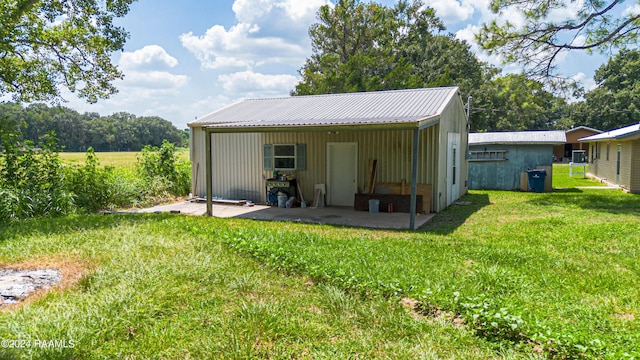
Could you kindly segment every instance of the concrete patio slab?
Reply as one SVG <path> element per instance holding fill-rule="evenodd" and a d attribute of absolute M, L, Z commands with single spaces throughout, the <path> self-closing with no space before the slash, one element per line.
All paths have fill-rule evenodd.
<path fill-rule="evenodd" d="M 357 211 L 351 208 L 342 207 L 306 208 L 281 208 L 261 205 L 247 206 L 224 205 L 214 204 L 212 209 L 214 217 L 225 218 L 240 218 L 260 220 L 285 221 L 337 225 L 343 225 L 357 227 L 393 229 L 409 229 L 409 213 L 371 213 L 364 211 Z M 190 215 L 203 216 L 206 212 L 206 203 L 186 202 L 157 206 L 136 211 L 140 213 L 156 213 L 171 212 Z M 430 220 L 436 214 L 424 214 L 416 217 L 416 229 Z"/>

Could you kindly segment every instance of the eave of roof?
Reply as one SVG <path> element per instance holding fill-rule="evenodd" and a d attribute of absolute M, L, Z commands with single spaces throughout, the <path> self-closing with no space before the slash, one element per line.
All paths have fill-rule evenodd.
<path fill-rule="evenodd" d="M 585 142 L 605 140 L 633 140 L 640 139 L 640 124 L 634 124 L 629 126 L 621 128 L 582 138 L 578 139 L 579 142 Z"/>
<path fill-rule="evenodd" d="M 567 130 L 566 129 L 566 133 L 575 132 L 573 131 L 581 130 L 585 130 L 592 131 L 598 133 L 602 133 L 602 131 L 600 130 L 585 126 L 579 126 L 571 129 Z"/>
<path fill-rule="evenodd" d="M 211 132 L 256 132 L 279 131 L 306 131 L 340 129 L 422 129 L 439 122 L 441 114 L 459 93 L 458 87 L 447 87 L 443 88 L 416 89 L 321 95 L 244 100 L 216 111 L 188 124 L 191 127 L 202 127 Z"/>
<path fill-rule="evenodd" d="M 561 131 L 529 131 L 505 132 L 469 133 L 469 146 L 492 145 L 558 145 L 566 143 L 566 136 L 565 132 L 560 130 Z"/>

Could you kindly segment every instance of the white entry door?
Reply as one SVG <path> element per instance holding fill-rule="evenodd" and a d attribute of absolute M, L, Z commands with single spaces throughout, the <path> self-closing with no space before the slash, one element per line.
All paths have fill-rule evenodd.
<path fill-rule="evenodd" d="M 354 206 L 354 195 L 357 191 L 357 143 L 327 143 L 327 201 L 328 205 L 339 206 Z"/>
<path fill-rule="evenodd" d="M 447 168 L 447 185 L 448 197 L 447 206 L 454 202 L 459 198 L 460 178 L 460 165 L 461 159 L 459 146 L 461 138 L 461 133 L 448 133 L 448 145 Z"/>

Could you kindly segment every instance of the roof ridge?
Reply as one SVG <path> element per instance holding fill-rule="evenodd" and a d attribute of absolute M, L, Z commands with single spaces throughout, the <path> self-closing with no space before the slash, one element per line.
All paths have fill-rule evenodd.
<path fill-rule="evenodd" d="M 247 98 L 241 101 L 261 101 L 270 100 L 293 99 L 299 98 L 320 97 L 331 97 L 371 95 L 372 94 L 384 93 L 403 92 L 433 91 L 439 91 L 446 90 L 459 89 L 459 86 L 442 86 L 444 87 L 422 88 L 401 89 L 385 90 L 365 91 L 361 91 L 342 93 L 313 94 L 305 95 L 295 95 L 275 97 L 251 98 Z"/>

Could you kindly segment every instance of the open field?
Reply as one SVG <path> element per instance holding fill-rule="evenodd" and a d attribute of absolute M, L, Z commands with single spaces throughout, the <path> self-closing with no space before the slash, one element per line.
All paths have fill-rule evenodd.
<path fill-rule="evenodd" d="M 127 167 L 134 166 L 137 161 L 137 157 L 141 152 L 95 152 L 96 155 L 102 166 Z M 84 163 L 86 154 L 83 152 L 60 152 L 59 154 L 62 161 L 67 164 L 79 164 Z M 176 152 L 180 160 L 189 160 L 189 149 L 185 148 L 178 148 Z"/>
<path fill-rule="evenodd" d="M 584 190 L 572 188 L 543 194 L 499 191 L 471 191 L 460 204 L 445 210 L 417 232 L 406 232 L 274 222 L 161 215 L 89 216 L 24 221 L 0 226 L 0 263 L 33 262 L 76 264 L 82 277 L 78 283 L 46 295 L 21 308 L 0 314 L 0 339 L 45 339 L 74 340 L 74 348 L 0 348 L 0 357 L 83 358 L 107 357 L 220 358 L 259 357 L 296 358 L 527 358 L 544 356 L 555 358 L 639 358 L 640 337 L 640 197 L 615 190 Z M 402 301 L 413 309 L 410 314 L 400 305 Z"/>

